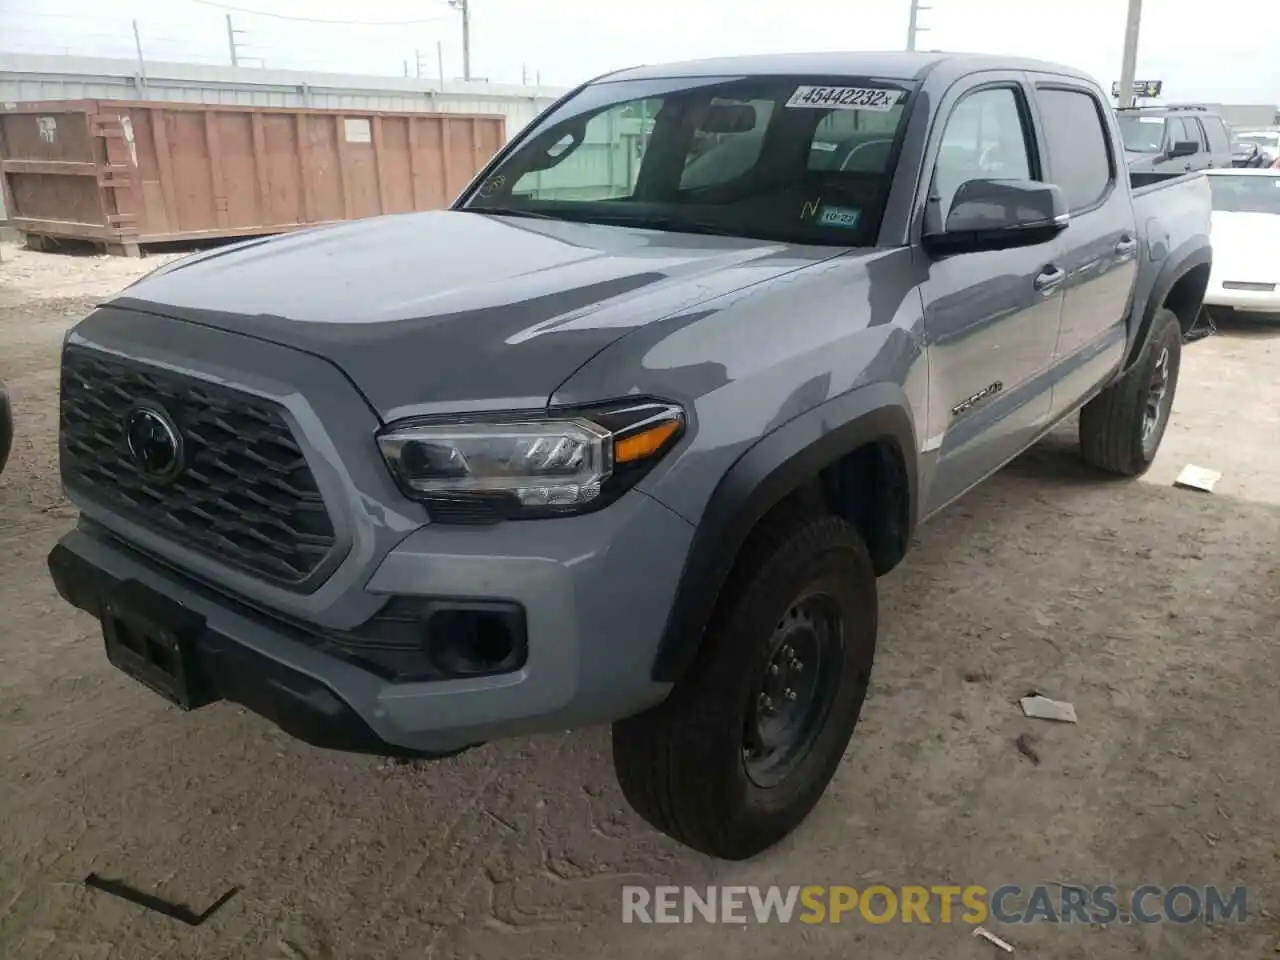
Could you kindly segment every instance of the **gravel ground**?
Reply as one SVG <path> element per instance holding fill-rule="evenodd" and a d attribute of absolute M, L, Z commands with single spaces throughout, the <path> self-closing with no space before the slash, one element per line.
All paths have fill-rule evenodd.
<path fill-rule="evenodd" d="M 183 716 L 106 664 L 96 624 L 55 597 L 43 559 L 75 515 L 59 494 L 56 467 L 57 352 L 64 330 L 102 298 L 158 262 L 42 255 L 5 247 L 0 265 L 0 372 L 16 404 L 18 441 L 0 487 L 0 950 L 5 959 L 565 957 L 622 958 L 754 956 L 984 958 L 1000 955 L 959 924 L 752 925 L 746 928 L 623 925 L 622 884 L 974 884 L 1029 883 L 1248 885 L 1248 922 L 1211 925 L 1040 925 L 994 928 L 1025 957 L 1262 957 L 1280 949 L 1280 768 L 1276 691 L 1280 686 L 1280 325 L 1229 330 L 1187 349 L 1172 425 L 1159 460 L 1144 482 L 1103 481 L 1077 464 L 1071 423 L 927 526 L 907 563 L 883 581 L 880 659 L 863 720 L 828 795 L 795 836 L 754 861 L 730 866 L 696 856 L 648 830 L 626 808 L 612 778 L 604 729 L 496 744 L 435 765 L 400 764 L 315 751 L 226 703 Z M 241 892 L 204 926 L 191 928 L 82 887 L 91 870 L 201 909 L 233 884 Z M 1078 726 L 1025 720 L 1014 702 L 1031 687 L 1076 703 Z M 1214 496 L 1171 488 L 1172 478 L 1189 461 L 1224 472 Z M 1014 748 L 1022 733 L 1032 735 L 1037 765 Z"/>

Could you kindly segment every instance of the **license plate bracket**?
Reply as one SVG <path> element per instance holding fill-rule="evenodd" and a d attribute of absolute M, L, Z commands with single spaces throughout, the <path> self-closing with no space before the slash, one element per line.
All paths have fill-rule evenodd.
<path fill-rule="evenodd" d="M 196 644 L 205 626 L 204 618 L 190 609 L 135 580 L 121 581 L 104 599 L 101 610 L 101 620 L 107 658 L 114 666 L 184 710 L 193 710 L 214 700 L 201 673 Z"/>

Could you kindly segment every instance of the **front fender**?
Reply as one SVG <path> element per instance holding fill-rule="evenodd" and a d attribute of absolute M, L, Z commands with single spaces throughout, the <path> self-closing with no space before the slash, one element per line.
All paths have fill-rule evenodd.
<path fill-rule="evenodd" d="M 918 490 L 916 429 L 906 393 L 894 384 L 874 384 L 851 391 L 813 408 L 771 431 L 748 448 L 733 464 L 716 485 L 698 523 L 653 668 L 654 680 L 674 683 L 693 662 L 716 601 L 739 552 L 754 526 L 769 510 L 843 456 L 867 444 L 886 440 L 897 444 L 905 468 L 909 506 L 908 537 L 918 518 Z"/>

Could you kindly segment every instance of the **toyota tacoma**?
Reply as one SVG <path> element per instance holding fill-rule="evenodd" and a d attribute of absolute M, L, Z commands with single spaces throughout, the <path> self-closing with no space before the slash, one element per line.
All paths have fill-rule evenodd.
<path fill-rule="evenodd" d="M 806 818 L 837 769 L 864 704 L 877 639 L 877 579 L 902 561 L 917 527 L 1078 410 L 1082 457 L 1110 474 L 1141 475 L 1156 455 L 1211 267 L 1209 188 L 1203 175 L 1128 174 L 1114 112 L 1095 81 L 1070 67 L 971 54 L 837 54 L 730 58 L 623 70 L 584 84 L 554 104 L 489 162 L 448 210 L 368 219 L 210 250 L 162 267 L 99 307 L 69 332 L 61 362 L 60 471 L 81 518 L 48 558 L 60 595 L 100 619 L 109 661 L 185 709 L 234 700 L 312 745 L 384 755 L 435 758 L 495 739 L 608 722 L 621 790 L 643 819 L 687 845 L 720 858 L 746 858 L 772 845 Z"/>

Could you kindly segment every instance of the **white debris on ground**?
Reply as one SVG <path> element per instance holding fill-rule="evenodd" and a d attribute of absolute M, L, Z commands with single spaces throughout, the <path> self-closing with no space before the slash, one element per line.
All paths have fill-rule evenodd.
<path fill-rule="evenodd" d="M 1058 701 L 1038 695 L 1034 695 L 1021 698 L 1019 702 L 1025 717 L 1069 723 L 1077 723 L 1077 717 L 1073 703 Z"/>
<path fill-rule="evenodd" d="M 1222 479 L 1223 473 L 1209 469 L 1189 464 L 1180 472 L 1174 483 L 1175 487 L 1191 489 L 1212 493 L 1216 484 Z"/>

